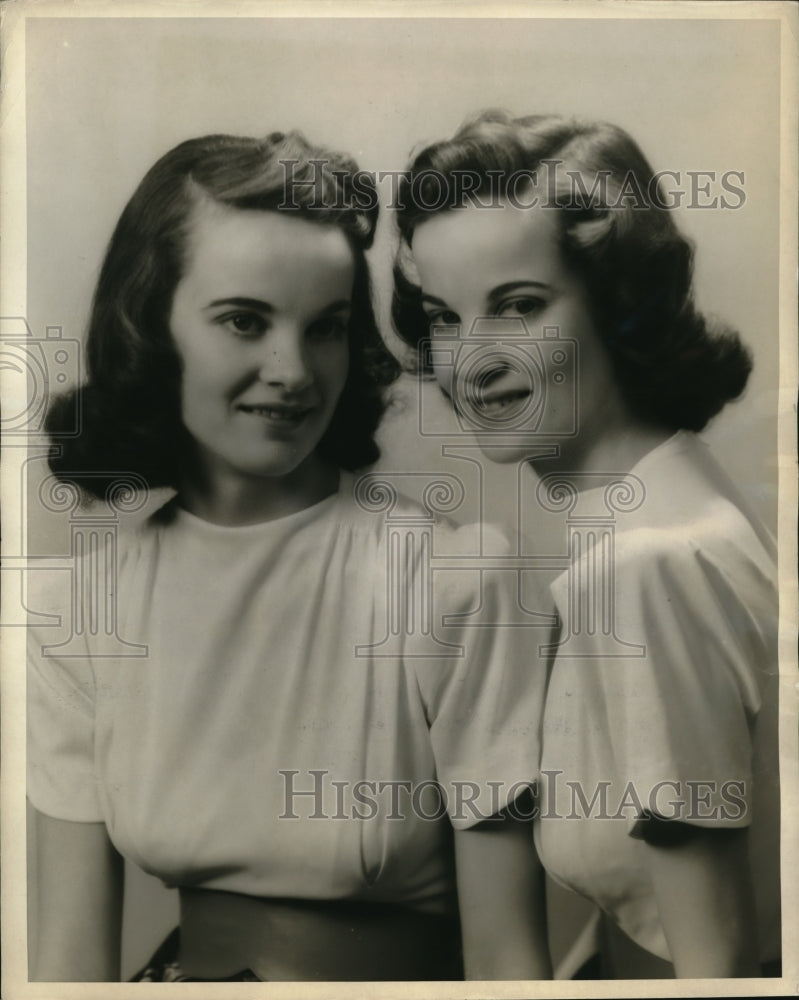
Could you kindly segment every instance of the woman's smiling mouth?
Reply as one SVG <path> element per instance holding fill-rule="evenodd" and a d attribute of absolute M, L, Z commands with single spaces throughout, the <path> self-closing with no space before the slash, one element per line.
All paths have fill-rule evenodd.
<path fill-rule="evenodd" d="M 238 404 L 237 410 L 248 415 L 254 416 L 273 426 L 286 427 L 298 426 L 312 411 L 313 407 L 303 407 L 281 404 Z"/>
<path fill-rule="evenodd" d="M 484 416 L 507 416 L 524 408 L 532 395 L 531 388 L 521 388 L 491 393 L 472 392 L 467 395 L 468 402 L 472 409 Z"/>

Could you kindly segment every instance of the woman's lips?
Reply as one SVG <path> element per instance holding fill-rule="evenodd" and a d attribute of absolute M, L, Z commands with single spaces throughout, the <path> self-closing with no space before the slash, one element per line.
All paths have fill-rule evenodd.
<path fill-rule="evenodd" d="M 518 389 L 511 389 L 500 392 L 470 394 L 469 402 L 474 409 L 484 415 L 491 416 L 501 416 L 522 408 L 530 398 L 532 393 L 528 387 Z"/>
<path fill-rule="evenodd" d="M 238 404 L 237 409 L 241 412 L 253 416 L 273 426 L 280 427 L 293 427 L 299 425 L 312 411 L 313 407 L 303 407 L 280 404 Z"/>

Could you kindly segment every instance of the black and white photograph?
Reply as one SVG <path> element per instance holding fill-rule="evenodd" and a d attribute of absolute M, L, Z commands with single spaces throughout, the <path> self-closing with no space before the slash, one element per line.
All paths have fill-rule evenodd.
<path fill-rule="evenodd" d="M 797 652 L 797 9 L 788 3 L 407 4 L 10 2 L 2 13 L 2 365 L 3 997 L 138 997 L 147 982 L 205 997 L 494 997 L 795 995 L 799 987 Z"/>

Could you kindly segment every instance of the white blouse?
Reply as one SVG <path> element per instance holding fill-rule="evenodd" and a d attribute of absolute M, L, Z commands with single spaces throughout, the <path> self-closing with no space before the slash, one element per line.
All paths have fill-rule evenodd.
<path fill-rule="evenodd" d="M 617 514 L 611 564 L 615 602 L 612 628 L 603 627 L 600 612 L 592 628 L 570 629 L 567 625 L 596 582 L 597 552 L 589 547 L 551 587 L 562 623 L 559 640 L 569 639 L 554 653 L 544 713 L 542 740 L 541 818 L 536 824 L 536 839 L 543 862 L 554 878 L 596 902 L 640 945 L 666 960 L 669 956 L 645 859 L 640 818 L 647 812 L 703 827 L 750 827 L 750 848 L 760 915 L 763 959 L 773 958 L 779 952 L 778 793 L 776 699 L 778 685 L 776 639 L 777 617 L 776 571 L 773 541 L 749 514 L 704 445 L 690 433 L 679 433 L 644 458 L 632 471 L 643 486 L 643 501 L 637 509 Z M 585 496 L 583 512 L 593 497 Z"/>
<path fill-rule="evenodd" d="M 42 655 L 42 646 L 59 642 L 58 630 L 31 627 L 29 647 L 29 799 L 39 811 L 68 821 L 104 821 L 119 852 L 169 885 L 213 888 L 268 897 L 385 899 L 439 912 L 452 906 L 454 890 L 450 827 L 467 827 L 505 807 L 536 775 L 539 755 L 538 730 L 546 677 L 532 663 L 522 631 L 493 627 L 515 598 L 491 572 L 436 569 L 432 575 L 432 625 L 440 644 L 432 657 L 420 620 L 390 632 L 390 604 L 426 582 L 421 546 L 398 548 L 381 513 L 368 513 L 353 500 L 353 478 L 343 475 L 340 492 L 299 513 L 250 527 L 223 527 L 202 521 L 171 503 L 152 517 L 121 545 L 118 575 L 119 634 L 129 642 L 147 644 L 147 656 L 97 658 L 88 634 L 84 656 Z M 68 582 L 51 575 L 31 606 L 63 616 L 67 632 L 70 624 Z M 438 522 L 432 536 L 436 552 L 471 552 L 475 533 Z M 419 509 L 402 500 L 391 516 L 419 520 Z M 467 624 L 441 624 L 442 614 L 470 613 Z M 445 813 L 436 789 L 445 789 Z"/>

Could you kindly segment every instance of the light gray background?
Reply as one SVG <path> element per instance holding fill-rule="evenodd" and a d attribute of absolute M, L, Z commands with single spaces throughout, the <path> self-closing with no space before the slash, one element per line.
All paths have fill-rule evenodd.
<path fill-rule="evenodd" d="M 467 114 L 485 107 L 503 107 L 516 114 L 553 111 L 607 119 L 628 129 L 657 169 L 743 171 L 747 203 L 737 211 L 682 209 L 678 222 L 696 243 L 698 304 L 737 326 L 755 354 L 756 368 L 744 399 L 719 418 L 703 436 L 768 524 L 774 526 L 776 510 L 779 27 L 778 21 L 357 19 L 72 19 L 29 19 L 27 28 L 28 256 L 28 319 L 36 336 L 48 325 L 63 326 L 64 336 L 81 338 L 102 253 L 118 214 L 148 166 L 181 139 L 210 132 L 260 134 L 277 129 L 302 128 L 312 140 L 354 153 L 364 169 L 402 170 L 413 146 L 451 134 Z M 416 383 L 406 380 L 383 429 L 383 469 L 442 469 L 438 445 L 416 434 Z M 174 921 L 174 895 L 134 872 L 125 945 L 125 974 L 136 966 Z M 385 213 L 372 261 L 380 315 L 386 332 L 392 244 L 391 213 Z M 30 552 L 64 552 L 66 523 L 33 507 L 29 512 Z M 515 470 L 492 468 L 491 476 L 509 502 L 493 506 L 490 517 L 513 525 Z M 553 917 L 557 951 L 578 923 L 579 912 L 559 896 Z M 475 516 L 468 503 L 457 516 Z M 429 405 L 440 405 L 431 386 Z"/>

